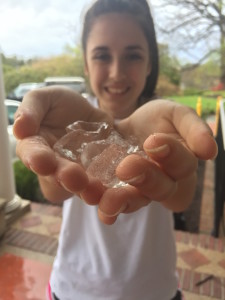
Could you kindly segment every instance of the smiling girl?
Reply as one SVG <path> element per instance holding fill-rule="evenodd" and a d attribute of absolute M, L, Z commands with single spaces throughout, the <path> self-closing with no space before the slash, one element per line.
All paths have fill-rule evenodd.
<path fill-rule="evenodd" d="M 182 300 L 176 273 L 176 253 L 174 236 L 173 211 L 182 211 L 190 204 L 195 189 L 197 162 L 198 158 L 207 159 L 215 157 L 217 150 L 216 144 L 207 125 L 189 108 L 165 100 L 154 100 L 158 73 L 158 53 L 153 22 L 147 2 L 143 0 L 96 0 L 85 14 L 82 41 L 85 63 L 85 70 L 95 97 L 89 99 L 89 103 L 70 90 L 57 87 L 45 88 L 27 93 L 18 111 L 14 127 L 14 132 L 18 139 L 17 153 L 26 166 L 38 174 L 40 184 L 45 197 L 54 202 L 63 203 L 63 219 L 57 254 L 54 263 L 50 280 L 51 294 L 55 300 Z M 96 178 L 89 178 L 81 166 L 58 156 L 52 151 L 52 146 L 65 132 L 65 127 L 76 120 L 116 122 L 116 129 L 125 136 L 132 134 L 139 138 L 146 154 L 152 159 L 148 160 L 137 155 L 130 155 L 121 162 L 115 174 L 129 185 L 119 188 L 105 188 Z"/>

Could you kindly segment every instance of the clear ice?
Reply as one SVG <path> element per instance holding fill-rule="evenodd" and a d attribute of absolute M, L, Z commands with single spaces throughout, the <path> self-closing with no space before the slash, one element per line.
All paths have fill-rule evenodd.
<path fill-rule="evenodd" d="M 137 153 L 143 156 L 144 152 L 138 145 L 138 141 L 136 138 L 132 137 L 125 139 L 110 125 L 105 122 L 91 122 L 77 121 L 66 128 L 67 133 L 55 143 L 54 150 L 64 157 L 70 160 L 80 164 L 84 167 L 88 175 L 98 179 L 107 187 L 118 187 L 126 185 L 126 184 L 117 178 L 115 172 L 117 166 L 126 156 L 132 153 Z"/>

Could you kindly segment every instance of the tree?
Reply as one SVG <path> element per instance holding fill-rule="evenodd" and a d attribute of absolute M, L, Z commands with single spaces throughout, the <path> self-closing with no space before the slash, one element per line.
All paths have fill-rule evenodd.
<path fill-rule="evenodd" d="M 219 66 L 217 58 L 212 56 L 206 63 L 202 64 L 197 68 L 192 69 L 190 68 L 183 69 L 183 71 L 181 75 L 182 78 L 181 82 L 182 82 L 181 88 L 185 90 L 186 93 L 194 93 L 206 90 L 211 89 L 214 87 L 218 86 L 219 82 L 218 83 Z"/>
<path fill-rule="evenodd" d="M 225 85 L 225 0 L 158 0 L 154 7 L 155 11 L 158 17 L 163 19 L 157 19 L 157 27 L 160 32 L 169 35 L 171 40 L 175 34 L 176 38 L 174 44 L 177 49 L 187 52 L 193 50 L 201 49 L 201 53 L 195 61 L 189 68 L 196 67 L 209 58 L 212 53 L 218 53 L 220 58 L 220 80 Z"/>
<path fill-rule="evenodd" d="M 180 82 L 180 64 L 177 58 L 172 56 L 170 54 L 168 45 L 164 44 L 158 44 L 159 53 L 160 71 L 160 75 L 163 75 L 167 77 L 171 83 L 178 86 Z"/>
<path fill-rule="evenodd" d="M 3 65 L 7 65 L 9 67 L 15 68 L 20 67 L 24 65 L 25 65 L 26 62 L 22 59 L 18 59 L 16 56 L 8 57 L 7 58 L 4 54 L 0 54 L 2 55 L 2 61 Z"/>
<path fill-rule="evenodd" d="M 71 56 L 74 57 L 75 61 L 75 68 L 76 72 L 84 77 L 85 77 L 84 70 L 84 64 L 83 53 L 82 48 L 80 44 L 74 46 L 66 45 L 64 50 L 65 52 L 66 53 Z"/>
<path fill-rule="evenodd" d="M 36 82 L 43 82 L 46 77 L 51 76 L 80 76 L 85 77 L 84 70 L 83 58 L 81 54 L 80 46 L 70 49 L 66 49 L 67 54 L 62 55 L 49 58 L 38 59 L 34 59 L 27 61 L 20 60 L 16 57 L 12 57 L 10 58 L 3 56 L 3 66 L 4 78 L 6 94 L 7 94 L 11 91 L 17 86 L 21 83 Z"/>

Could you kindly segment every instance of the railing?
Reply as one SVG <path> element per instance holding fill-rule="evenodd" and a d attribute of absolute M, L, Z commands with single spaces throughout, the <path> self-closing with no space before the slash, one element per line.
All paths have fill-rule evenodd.
<path fill-rule="evenodd" d="M 225 193 L 225 100 L 220 100 L 219 110 L 217 124 L 217 130 L 216 139 L 218 146 L 218 155 L 215 161 L 215 191 L 214 212 L 214 225 L 212 233 L 213 236 L 218 237 L 220 228 L 221 222 L 224 222 L 224 211 Z"/>

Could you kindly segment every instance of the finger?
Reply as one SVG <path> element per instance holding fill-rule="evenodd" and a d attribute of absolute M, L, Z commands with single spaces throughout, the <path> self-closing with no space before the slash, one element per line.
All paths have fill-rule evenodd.
<path fill-rule="evenodd" d="M 70 161 L 61 157 L 57 157 L 57 169 L 55 175 L 57 182 L 66 190 L 73 194 L 76 193 L 76 194 L 80 193 L 86 189 L 88 187 L 89 181 L 88 177 L 85 171 L 82 166 L 76 163 Z"/>
<path fill-rule="evenodd" d="M 17 155 L 25 165 L 26 167 L 30 169 L 37 174 L 42 176 L 46 176 L 51 174 L 56 171 L 57 166 L 57 162 L 55 154 L 52 149 L 51 149 L 43 138 L 39 136 L 32 136 L 18 141 L 16 149 Z"/>
<path fill-rule="evenodd" d="M 89 178 L 89 182 L 87 186 L 81 191 L 80 195 L 81 199 L 85 201 L 87 204 L 92 205 L 97 205 L 106 189 L 99 180 L 98 180 L 94 178 Z"/>
<path fill-rule="evenodd" d="M 43 138 L 39 136 L 33 136 L 19 141 L 17 145 L 17 155 L 25 165 L 28 168 L 38 175 L 41 176 L 55 176 L 55 181 L 68 191 L 75 193 L 82 191 L 87 185 L 89 180 L 87 175 L 83 168 L 78 164 L 70 161 L 55 154 L 55 152 L 51 149 Z"/>
<path fill-rule="evenodd" d="M 98 212 L 99 217 L 102 222 L 109 225 L 114 223 L 120 213 L 131 213 L 149 204 L 151 201 L 140 193 L 139 190 L 132 186 L 127 185 L 127 186 L 120 188 L 114 188 L 106 190 L 101 199 L 99 203 L 99 207 Z"/>
<path fill-rule="evenodd" d="M 130 155 L 123 160 L 116 169 L 116 173 L 119 178 L 129 184 L 138 188 L 138 189 L 142 194 L 150 199 L 153 199 L 157 201 L 164 201 L 175 193 L 177 189 L 177 183 L 170 177 L 161 169 L 154 163 L 143 158 L 143 157 L 136 155 Z"/>
<path fill-rule="evenodd" d="M 174 106 L 173 117 L 173 123 L 176 129 L 181 135 L 186 142 L 189 148 L 201 159 L 212 159 L 216 157 L 217 153 L 217 145 L 213 136 L 212 130 L 210 128 L 202 119 L 200 119 L 194 111 L 187 107 L 178 105 Z"/>
<path fill-rule="evenodd" d="M 106 120 L 111 123 L 113 123 L 112 119 L 106 114 L 99 109 L 95 109 L 89 104 L 87 100 L 82 98 L 81 96 L 70 89 L 62 87 L 52 87 L 46 87 L 28 92 L 25 96 L 15 115 L 14 132 L 15 135 L 19 140 L 28 136 L 37 134 L 39 130 L 40 124 L 49 128 L 61 129 L 61 134 L 63 134 L 65 127 L 77 120 L 94 121 L 101 121 Z"/>
<path fill-rule="evenodd" d="M 115 223 L 117 219 L 118 216 L 115 216 L 111 217 L 106 215 L 100 210 L 98 210 L 98 216 L 101 222 L 107 225 L 111 225 Z"/>
<path fill-rule="evenodd" d="M 65 89 L 56 87 L 45 87 L 40 89 L 29 91 L 24 97 L 22 102 L 17 111 L 15 115 L 15 120 L 13 129 L 16 138 L 21 139 L 32 135 L 36 135 L 39 131 L 40 125 L 45 126 L 51 128 L 60 128 L 64 129 L 68 124 L 73 122 L 74 110 L 76 106 L 76 97 L 80 98 L 70 89 L 66 89 L 66 97 L 65 94 Z"/>
<path fill-rule="evenodd" d="M 19 114 L 19 111 L 16 117 L 15 115 L 15 121 L 13 126 L 13 130 L 14 136 L 18 139 L 22 139 L 29 136 L 34 135 L 38 133 L 39 127 L 40 122 L 34 118 L 31 112 L 27 110 L 21 110 Z"/>
<path fill-rule="evenodd" d="M 188 176 L 192 173 L 196 171 L 198 164 L 198 160 L 194 154 L 184 145 L 182 141 L 178 141 L 178 140 L 168 135 L 169 134 L 157 133 L 159 134 L 150 135 L 146 140 L 143 146 L 145 151 L 153 160 L 157 162 L 166 173 L 175 180 L 179 180 Z"/>
<path fill-rule="evenodd" d="M 22 102 L 17 111 L 15 114 L 15 120 L 13 128 L 14 134 L 16 138 L 21 139 L 38 133 L 40 125 L 46 114 L 49 109 L 49 102 L 47 98 L 43 100 L 47 100 L 46 101 L 42 101 L 41 96 L 40 98 L 42 92 L 38 91 L 38 94 L 34 91 L 30 92 L 28 92 L 24 97 Z"/>
<path fill-rule="evenodd" d="M 55 154 L 52 150 L 47 144 L 44 139 L 39 136 L 33 136 L 19 141 L 17 147 L 17 154 L 26 167 L 31 170 L 39 176 L 45 177 L 45 178 L 54 183 L 61 186 L 66 190 L 72 193 L 76 193 L 80 192 L 86 188 L 88 184 L 89 180 L 87 175 L 83 168 L 80 165 L 63 158 Z"/>

